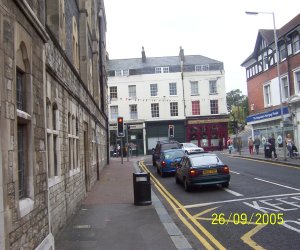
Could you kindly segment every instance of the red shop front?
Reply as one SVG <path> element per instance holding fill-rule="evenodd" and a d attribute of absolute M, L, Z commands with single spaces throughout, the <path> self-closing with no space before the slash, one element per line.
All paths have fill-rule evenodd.
<path fill-rule="evenodd" d="M 219 145 L 221 144 L 223 149 L 226 145 L 226 142 L 228 138 L 228 126 L 229 116 L 219 116 L 213 117 L 203 117 L 195 119 L 187 119 L 186 130 L 187 141 L 195 144 L 203 148 L 208 151 L 219 150 Z"/>

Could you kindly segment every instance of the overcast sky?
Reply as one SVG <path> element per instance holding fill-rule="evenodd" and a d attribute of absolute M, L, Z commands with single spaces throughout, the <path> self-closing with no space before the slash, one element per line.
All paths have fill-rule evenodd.
<path fill-rule="evenodd" d="M 241 64 L 253 51 L 259 29 L 274 29 L 272 15 L 262 14 L 254 16 L 245 14 L 245 11 L 254 11 L 275 12 L 276 28 L 280 28 L 300 13 L 300 0 L 210 0 L 206 1 L 202 0 L 104 0 L 107 23 L 107 49 L 110 59 L 137 58 L 141 56 L 141 47 L 144 46 L 147 57 L 175 56 L 179 54 L 179 47 L 182 46 L 186 55 L 201 55 L 224 62 L 225 71 L 226 93 L 233 89 L 240 89 L 243 93 L 247 94 L 245 71 Z"/>

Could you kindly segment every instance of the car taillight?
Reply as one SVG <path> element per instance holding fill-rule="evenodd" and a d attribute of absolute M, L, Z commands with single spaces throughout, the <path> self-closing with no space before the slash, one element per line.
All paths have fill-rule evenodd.
<path fill-rule="evenodd" d="M 191 169 L 189 173 L 190 177 L 194 177 L 202 174 L 202 171 L 201 170 Z"/>
<path fill-rule="evenodd" d="M 162 161 L 161 164 L 162 167 L 165 167 L 166 166 L 166 162 L 164 161 Z"/>
<path fill-rule="evenodd" d="M 223 167 L 218 169 L 218 172 L 221 173 L 225 174 L 229 174 L 229 167 L 227 165 L 223 166 Z"/>

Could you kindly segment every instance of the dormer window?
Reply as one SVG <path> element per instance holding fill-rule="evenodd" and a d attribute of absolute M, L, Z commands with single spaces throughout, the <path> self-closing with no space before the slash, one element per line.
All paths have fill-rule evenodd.
<path fill-rule="evenodd" d="M 129 70 L 127 69 L 125 70 L 115 70 L 115 76 L 128 76 L 129 74 Z"/>
<path fill-rule="evenodd" d="M 195 65 L 195 71 L 209 71 L 209 64 L 204 64 L 206 65 Z"/>
<path fill-rule="evenodd" d="M 155 71 L 156 74 L 165 73 L 169 73 L 169 67 L 157 67 L 156 66 Z"/>

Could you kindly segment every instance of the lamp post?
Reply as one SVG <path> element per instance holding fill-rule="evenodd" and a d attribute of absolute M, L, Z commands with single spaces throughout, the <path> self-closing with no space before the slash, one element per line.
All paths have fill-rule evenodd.
<path fill-rule="evenodd" d="M 246 11 L 245 13 L 249 15 L 267 14 L 271 14 L 273 18 L 274 34 L 274 40 L 276 56 L 277 66 L 277 71 L 279 88 L 280 100 L 281 117 L 281 121 L 280 125 L 282 130 L 283 142 L 282 140 L 283 146 L 283 153 L 285 162 L 287 159 L 286 155 L 287 156 L 285 140 L 284 131 L 284 118 L 283 113 L 282 94 L 282 89 L 280 76 L 279 61 L 278 42 L 276 29 L 275 20 L 275 16 L 274 12 L 252 12 Z"/>

